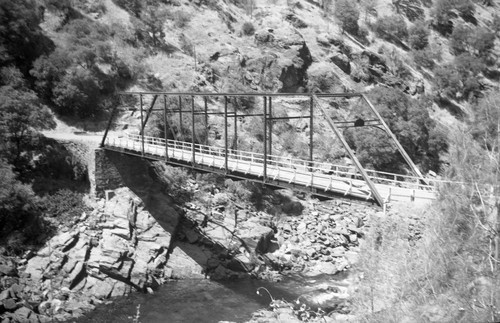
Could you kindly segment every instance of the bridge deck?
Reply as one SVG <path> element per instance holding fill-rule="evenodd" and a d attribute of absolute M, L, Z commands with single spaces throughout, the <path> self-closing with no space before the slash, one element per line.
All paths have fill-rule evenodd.
<path fill-rule="evenodd" d="M 177 161 L 202 166 L 206 169 L 222 170 L 245 177 L 256 177 L 269 182 L 291 184 L 326 193 L 330 192 L 360 199 L 372 200 L 372 195 L 364 180 L 349 167 L 276 156 L 268 156 L 265 164 L 263 154 L 236 150 L 230 150 L 226 157 L 224 148 L 195 144 L 172 140 L 167 141 L 169 147 L 166 147 L 165 139 L 145 136 L 143 150 L 141 136 L 128 134 L 121 137 L 107 137 L 103 148 L 138 155 L 147 155 L 159 160 L 166 159 L 167 153 L 169 161 Z M 417 177 L 393 174 L 367 170 L 368 175 L 374 183 L 380 195 L 387 201 L 408 201 L 427 202 L 435 199 L 435 191 L 433 186 L 420 184 Z"/>

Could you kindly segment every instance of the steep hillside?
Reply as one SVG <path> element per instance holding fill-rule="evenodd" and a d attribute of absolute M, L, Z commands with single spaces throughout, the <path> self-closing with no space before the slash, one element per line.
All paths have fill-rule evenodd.
<path fill-rule="evenodd" d="M 98 116 L 120 102 L 112 94 L 117 90 L 157 90 L 207 92 L 336 92 L 369 91 L 374 87 L 387 89 L 381 95 L 416 107 L 435 121 L 425 121 L 426 126 L 419 125 L 404 146 L 424 171 L 428 169 L 440 172 L 447 128 L 470 117 L 478 98 L 498 86 L 498 17 L 486 5 L 463 1 L 430 3 L 417 1 L 400 2 L 366 1 L 356 5 L 341 1 L 175 1 L 141 2 L 124 0 L 108 1 L 80 1 L 73 4 L 47 3 L 42 26 L 45 32 L 56 44 L 56 51 L 47 58 L 52 63 L 58 51 L 70 50 L 74 58 L 72 67 L 74 77 L 86 77 L 88 82 L 77 81 L 66 75 L 60 82 L 66 79 L 84 93 L 84 100 L 79 100 L 67 87 L 48 96 L 61 115 Z M 346 133 L 359 155 L 375 155 L 362 161 L 365 165 L 386 170 L 404 169 L 395 150 L 385 143 L 387 139 L 379 134 Z M 294 134 L 280 131 L 274 144 L 277 151 L 294 154 L 307 144 L 304 131 Z M 320 160 L 338 161 L 343 157 L 339 144 L 327 136 L 334 151 L 316 156 Z M 282 115 L 301 115 L 301 105 L 283 102 Z M 375 136 L 382 145 L 378 152 L 369 152 L 364 142 L 367 136 Z M 379 110 L 388 109 L 385 118 L 396 112 L 387 100 L 378 101 Z M 406 142 L 400 129 L 407 126 L 395 120 L 391 125 L 399 139 Z M 137 123 L 139 116 L 125 116 L 118 124 Z M 122 96 L 121 103 L 128 107 L 137 107 L 137 101 Z M 252 101 L 243 104 L 242 109 L 248 111 L 262 105 Z M 256 150 L 255 138 L 238 146 Z M 257 121 L 246 120 L 240 129 L 245 132 Z M 294 123 L 284 122 L 283 129 L 304 128 Z M 354 103 L 331 103 L 352 111 Z M 221 119 L 210 119 L 212 128 L 220 127 Z M 375 156 L 382 153 L 393 156 L 382 162 Z M 35 79 L 45 78 L 35 63 Z M 412 137 L 421 138 L 422 143 L 412 148 Z M 86 30 L 83 35 L 76 32 L 84 23 Z M 428 157 L 410 153 L 416 149 Z M 92 49 L 81 50 L 88 41 Z M 157 130 L 153 124 L 149 130 L 153 135 Z M 151 97 L 145 97 L 145 105 L 150 103 Z M 161 117 L 156 122 L 162 130 Z M 188 134 L 177 134 L 185 139 Z M 319 139 L 326 134 L 319 133 Z"/>
<path fill-rule="evenodd" d="M 355 4 L 343 0 L 335 1 L 166 1 L 105 0 L 54 1 L 46 0 L 30 6 L 37 12 L 38 30 L 48 43 L 23 64 L 8 59 L 4 62 L 18 67 L 40 99 L 49 106 L 65 121 L 87 130 L 102 130 L 112 106 L 137 108 L 137 98 L 117 96 L 118 91 L 160 90 L 206 92 L 368 92 L 397 136 L 423 170 L 441 171 L 445 153 L 447 128 L 470 118 L 479 98 L 498 87 L 499 20 L 494 3 L 475 3 L 465 0 L 425 2 L 417 1 L 390 2 L 370 0 Z M 406 171 L 400 157 L 382 134 L 347 131 L 345 135 L 353 146 L 365 165 L 384 170 Z M 276 132 L 275 150 L 285 154 L 297 154 L 306 143 L 307 129 L 298 123 L 283 122 L 281 130 Z M 343 157 L 339 144 L 330 135 L 318 132 L 318 160 L 338 161 Z M 245 118 L 240 128 L 249 139 L 237 146 L 254 150 L 259 141 L 251 131 L 258 119 Z M 301 102 L 277 102 L 275 112 L 284 115 L 303 115 Z M 345 101 L 327 102 L 327 106 L 343 107 L 334 112 L 341 119 L 356 113 L 356 103 Z M 259 101 L 247 100 L 236 104 L 238 109 L 248 112 L 262 106 Z M 163 128 L 160 117 L 153 119 L 148 131 L 153 134 Z M 124 114 L 118 124 L 137 123 L 139 116 Z M 365 141 L 370 136 L 382 146 L 370 152 Z M 189 133 L 180 133 L 180 124 L 174 124 L 178 136 L 188 140 Z M 424 112 L 419 122 L 408 119 L 418 111 Z M 212 118 L 211 128 L 220 129 L 221 119 Z M 325 141 L 330 143 L 330 149 L 320 146 Z M 145 105 L 150 104 L 151 97 L 144 97 Z M 289 129 L 302 129 L 297 134 Z M 412 129 L 411 133 L 405 133 L 404 128 Z"/>

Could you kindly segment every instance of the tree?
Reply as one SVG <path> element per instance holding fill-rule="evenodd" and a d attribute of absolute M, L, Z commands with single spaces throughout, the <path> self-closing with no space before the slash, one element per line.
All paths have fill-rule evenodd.
<path fill-rule="evenodd" d="M 30 142 L 32 136 L 35 130 L 49 129 L 55 126 L 54 122 L 48 108 L 41 104 L 35 93 L 29 90 L 21 88 L 17 89 L 9 85 L 0 86 L 0 132 L 6 152 L 12 151 L 14 162 L 18 161 L 23 150 L 24 145 Z"/>
<path fill-rule="evenodd" d="M 440 91 L 447 96 L 456 99 L 466 99 L 477 96 L 482 87 L 479 81 L 478 75 L 485 69 L 485 66 L 480 59 L 469 54 L 465 53 L 455 58 L 453 63 L 442 66 L 435 70 L 435 75 L 436 83 Z"/>
<path fill-rule="evenodd" d="M 16 67 L 11 65 L 11 66 L 2 67 L 0 70 L 0 86 L 6 85 L 10 85 L 12 87 L 16 89 L 25 89 L 27 86 L 26 81 L 20 70 Z"/>
<path fill-rule="evenodd" d="M 364 9 L 365 18 L 365 22 L 369 21 L 368 20 L 368 16 L 370 15 L 377 16 L 377 11 L 376 9 L 378 0 L 362 0 L 361 3 L 361 5 Z"/>
<path fill-rule="evenodd" d="M 161 41 L 165 35 L 163 27 L 168 14 L 166 10 L 153 7 L 154 6 L 149 6 L 141 13 L 140 17 L 143 24 L 138 26 L 139 28 L 143 29 L 143 35 L 146 39 L 151 38 L 153 46 L 157 46 Z M 181 11 L 177 11 L 177 15 L 182 15 Z M 183 17 L 179 17 L 179 19 L 184 19 Z"/>
<path fill-rule="evenodd" d="M 345 0 L 338 0 L 335 5 L 335 17 L 339 20 L 341 24 L 342 32 L 346 31 L 353 34 L 357 34 L 359 28 L 358 23 L 359 15 L 359 11 L 355 4 L 351 1 Z"/>
<path fill-rule="evenodd" d="M 500 152 L 499 141 L 500 117 L 500 93 L 491 91 L 478 101 L 477 105 L 475 106 L 474 113 L 469 123 L 472 129 L 472 135 L 486 150 Z"/>
<path fill-rule="evenodd" d="M 437 0 L 434 4 L 433 8 L 431 12 L 431 16 L 433 17 L 433 25 L 441 34 L 445 36 L 449 34 L 453 31 L 453 24 L 450 20 L 456 16 L 453 11 L 454 8 L 452 0 Z"/>
<path fill-rule="evenodd" d="M 498 35 L 500 32 L 500 15 L 496 14 L 494 14 L 493 17 L 491 24 L 491 27 L 495 33 L 496 34 Z"/>
<path fill-rule="evenodd" d="M 409 39 L 410 47 L 416 50 L 421 50 L 428 46 L 429 42 L 429 31 L 427 27 L 423 22 L 419 21 L 409 28 L 408 35 L 409 33 Z"/>
<path fill-rule="evenodd" d="M 393 88 L 376 88 L 369 93 L 370 99 L 404 148 L 413 160 L 421 165 L 424 170 L 431 169 L 437 170 L 439 166 L 439 154 L 446 149 L 445 141 L 442 133 L 437 130 L 435 122 L 430 118 L 426 106 L 432 104 L 430 100 L 417 101 L 408 97 L 402 92 Z M 381 131 L 376 129 L 368 131 L 364 129 L 354 129 L 355 135 L 350 135 L 358 156 L 362 156 L 363 162 L 371 164 L 378 169 L 394 171 L 404 164 L 404 160 L 389 142 L 389 137 Z"/>
<path fill-rule="evenodd" d="M 33 67 L 30 71 L 30 73 L 35 79 L 35 88 L 42 97 L 47 100 L 52 100 L 53 96 L 53 90 L 56 85 L 61 79 L 66 72 L 66 70 L 71 64 L 71 60 L 68 54 L 60 48 L 49 55 L 44 55 L 40 57 L 34 62 Z"/>
<path fill-rule="evenodd" d="M 109 43 L 109 39 L 111 32 L 108 27 L 94 22 L 90 22 L 85 19 L 76 19 L 67 25 L 65 29 L 69 34 L 71 47 L 66 53 L 74 62 L 87 69 L 94 69 L 96 63 L 100 62 L 107 63 L 111 63 L 112 59 L 111 47 Z"/>
<path fill-rule="evenodd" d="M 453 31 L 450 37 L 450 48 L 454 55 L 459 55 L 466 52 L 470 52 L 471 48 L 470 43 L 472 35 L 472 31 L 466 24 L 462 23 L 458 23 L 453 29 Z"/>
<path fill-rule="evenodd" d="M 53 47 L 52 42 L 44 36 L 39 26 L 41 14 L 40 16 L 39 8 L 34 0 L 18 0 L 14 1 L 8 0 L 0 0 L 0 65 L 6 65 L 12 63 L 19 67 L 23 74 L 26 74 L 30 68 L 33 61 L 39 56 L 44 53 L 48 53 Z"/>
<path fill-rule="evenodd" d="M 474 16 L 475 10 L 475 5 L 469 0 L 454 0 L 453 2 L 453 6 L 460 14 L 465 20 L 468 20 L 469 18 Z"/>
<path fill-rule="evenodd" d="M 17 180 L 17 175 L 14 171 L 12 166 L 4 159 L 0 157 L 0 177 L 2 180 L 2 185 L 0 185 L 0 241 L 9 236 L 9 234 L 15 230 L 21 231 L 25 236 L 24 238 L 33 238 L 40 233 L 42 227 L 38 211 L 36 205 L 36 197 L 30 185 L 24 184 Z M 7 246 L 14 249 L 14 246 Z"/>
<path fill-rule="evenodd" d="M 53 100 L 56 105 L 58 112 L 64 115 L 70 115 L 84 118 L 96 116 L 99 110 L 100 88 L 98 80 L 90 71 L 77 68 L 75 68 L 63 77 L 53 90 L 54 96 Z"/>
<path fill-rule="evenodd" d="M 478 57 L 486 58 L 493 50 L 495 46 L 495 33 L 483 27 L 476 28 L 473 36 L 471 40 L 471 45 L 473 49 L 472 55 L 473 54 Z"/>

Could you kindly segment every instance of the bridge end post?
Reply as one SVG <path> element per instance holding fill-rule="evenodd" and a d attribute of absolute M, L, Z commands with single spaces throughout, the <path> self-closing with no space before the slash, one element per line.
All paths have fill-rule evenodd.
<path fill-rule="evenodd" d="M 143 110 L 143 97 L 141 93 L 140 96 L 140 109 L 141 127 L 144 123 L 142 122 L 144 121 Z M 143 158 L 144 156 L 144 131 L 141 131 L 140 136 L 141 134 L 141 154 Z"/>
<path fill-rule="evenodd" d="M 105 142 L 110 128 L 116 111 L 117 110 L 117 106 L 116 106 L 112 109 L 105 132 L 103 136 L 103 138 L 100 144 L 100 148 L 102 148 L 105 146 Z"/>
<path fill-rule="evenodd" d="M 192 153 L 192 167 L 194 167 L 196 163 L 195 141 L 195 109 L 194 96 L 191 96 L 191 119 L 192 125 L 191 129 L 192 133 L 191 147 Z"/>
<path fill-rule="evenodd" d="M 225 159 L 224 163 L 225 171 L 226 175 L 228 172 L 228 97 L 224 95 L 224 130 L 225 144 Z"/>
<path fill-rule="evenodd" d="M 165 160 L 167 163 L 169 159 L 168 152 L 168 146 L 167 127 L 167 97 L 165 94 L 164 97 L 163 115 L 164 121 L 164 130 L 165 148 Z"/>
<path fill-rule="evenodd" d="M 263 97 L 264 101 L 264 105 L 263 107 L 264 111 L 263 116 L 264 114 L 264 120 L 263 125 L 264 129 L 263 133 L 264 139 L 264 148 L 264 153 L 263 174 L 263 181 L 265 184 L 267 177 L 267 162 L 268 152 L 267 133 L 267 97 L 265 96 Z"/>

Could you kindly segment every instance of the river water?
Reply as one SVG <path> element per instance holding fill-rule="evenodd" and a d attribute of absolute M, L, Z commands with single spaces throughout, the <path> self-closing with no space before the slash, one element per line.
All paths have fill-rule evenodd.
<path fill-rule="evenodd" d="M 327 287 L 342 285 L 342 281 L 346 278 L 346 274 L 331 276 L 320 276 L 309 278 L 296 275 L 285 276 L 281 282 L 269 282 L 264 280 L 250 279 L 217 282 L 209 280 L 182 280 L 168 282 L 160 287 L 154 294 L 146 294 L 134 293 L 128 297 L 116 298 L 111 304 L 99 305 L 93 312 L 76 321 L 80 323 L 100 322 L 131 322 L 137 311 L 137 307 L 140 303 L 140 323 L 183 323 L 204 322 L 208 323 L 222 321 L 243 322 L 251 319 L 253 313 L 269 306 L 272 298 L 265 292 L 257 293 L 258 287 L 265 287 L 275 299 L 282 299 L 293 303 L 300 295 L 302 301 L 307 299 L 311 300 L 318 296 L 328 293 Z M 322 308 L 327 311 L 333 309 L 336 304 L 329 301 L 330 308 Z M 308 303 L 314 307 L 313 302 Z"/>

